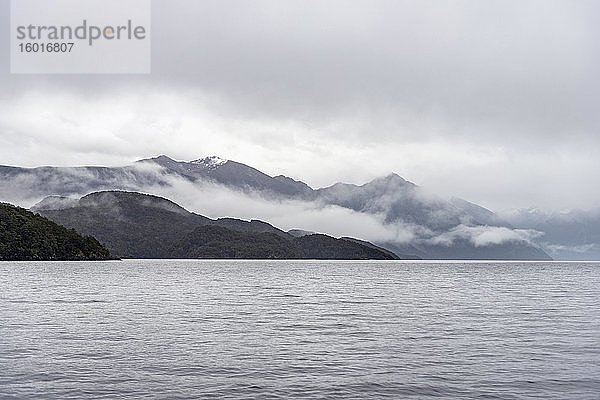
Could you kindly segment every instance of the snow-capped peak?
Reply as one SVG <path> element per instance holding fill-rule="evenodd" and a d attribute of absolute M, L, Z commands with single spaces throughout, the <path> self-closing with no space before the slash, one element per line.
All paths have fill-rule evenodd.
<path fill-rule="evenodd" d="M 200 165 L 207 168 L 213 169 L 218 167 L 226 163 L 228 161 L 226 160 L 216 156 L 209 156 L 204 158 L 192 161 L 190 162 L 193 164 Z"/>

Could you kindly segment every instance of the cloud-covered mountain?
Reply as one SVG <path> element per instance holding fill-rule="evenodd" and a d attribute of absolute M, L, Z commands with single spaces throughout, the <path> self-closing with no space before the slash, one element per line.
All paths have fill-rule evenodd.
<path fill-rule="evenodd" d="M 254 209 L 267 214 L 266 218 L 290 229 L 294 228 L 343 236 L 350 235 L 374 242 L 392 251 L 424 258 L 485 259 L 549 259 L 548 255 L 535 244 L 539 233 L 532 229 L 517 229 L 491 211 L 462 199 L 446 199 L 429 192 L 395 174 L 375 179 L 363 185 L 340 183 L 321 189 L 314 189 L 304 183 L 282 175 L 273 177 L 244 164 L 215 157 L 209 157 L 187 162 L 174 160 L 164 155 L 159 157 L 141 160 L 127 167 L 32 168 L 0 167 L 0 188 L 7 201 L 33 202 L 50 195 L 79 196 L 98 190 L 138 190 L 165 196 L 176 200 L 183 199 L 182 192 L 193 189 L 192 210 L 203 213 L 207 205 L 212 206 L 210 196 L 218 202 L 227 197 L 236 196 L 235 210 L 220 210 L 223 213 L 238 217 L 263 217 L 263 215 L 247 216 L 244 205 L 261 203 Z M 271 217 L 267 210 L 279 209 L 286 217 Z M 343 227 L 332 233 L 331 215 L 335 215 L 338 227 Z M 227 190 L 220 200 L 214 190 Z M 347 224 L 352 232 L 342 231 Z"/>
<path fill-rule="evenodd" d="M 166 156 L 162 155 L 158 157 L 138 161 L 137 165 L 157 165 L 163 168 L 166 173 L 175 174 L 193 181 L 208 181 L 221 184 L 230 187 L 247 191 L 257 191 L 267 195 L 294 196 L 309 196 L 314 191 L 306 184 L 281 175 L 272 177 L 256 169 L 241 163 L 212 156 L 188 162 L 176 161 Z"/>
<path fill-rule="evenodd" d="M 167 185 L 167 173 L 158 172 L 155 168 L 144 168 L 143 164 L 123 167 L 100 167 L 96 166 L 76 167 L 49 167 L 27 168 L 0 166 L 0 193 L 3 201 L 25 205 L 31 205 L 50 195 L 63 196 L 77 196 L 96 191 L 116 189 L 123 190 L 135 190 L 141 187 Z"/>
<path fill-rule="evenodd" d="M 317 190 L 316 200 L 329 204 L 334 204 L 357 211 L 381 216 L 384 222 L 389 225 L 402 226 L 414 235 L 412 240 L 403 243 L 385 242 L 380 244 L 388 249 L 415 254 L 425 258 L 506 259 L 546 259 L 546 255 L 531 242 L 533 232 L 515 229 L 492 212 L 475 204 L 456 198 L 446 200 L 427 191 L 395 174 L 384 176 L 361 186 L 339 183 L 327 188 Z"/>

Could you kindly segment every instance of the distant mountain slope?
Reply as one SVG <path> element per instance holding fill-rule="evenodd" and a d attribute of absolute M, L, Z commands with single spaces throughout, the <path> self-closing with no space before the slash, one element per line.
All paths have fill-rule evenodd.
<path fill-rule="evenodd" d="M 382 216 L 386 224 L 405 226 L 413 231 L 416 237 L 409 243 L 389 241 L 375 243 L 397 254 L 412 254 L 422 258 L 435 259 L 503 259 L 548 260 L 549 256 L 525 237 L 505 234 L 514 228 L 489 210 L 461 199 L 455 198 L 447 200 L 427 192 L 420 187 L 393 173 L 362 185 L 344 184 L 340 183 L 316 191 L 316 200 L 328 204 L 333 204 L 359 212 Z M 473 235 L 485 235 L 486 231 L 496 240 L 486 241 L 477 240 Z"/>
<path fill-rule="evenodd" d="M 575 210 L 564 212 L 547 212 L 535 209 L 523 209 L 504 214 L 503 217 L 515 226 L 524 229 L 532 229 L 543 233 L 539 240 L 548 253 L 557 259 L 568 260 L 600 260 L 600 209 L 587 211 Z"/>
<path fill-rule="evenodd" d="M 543 249 L 539 248 L 524 240 L 516 240 L 499 243 L 492 243 L 482 246 L 475 244 L 468 239 L 462 238 L 457 238 L 452 244 L 452 246 L 443 246 L 432 244 L 421 244 L 416 246 L 420 251 L 415 254 L 426 254 L 429 259 L 460 259 L 471 260 L 475 259 L 482 260 L 533 260 L 548 261 L 552 259 Z"/>
<path fill-rule="evenodd" d="M 110 258 L 110 252 L 95 239 L 91 237 L 83 237 L 74 231 L 59 225 L 41 216 L 21 208 L 6 204 L 0 203 L 0 260 L 104 260 Z"/>
<path fill-rule="evenodd" d="M 133 192 L 107 191 L 86 195 L 74 204 L 63 201 L 56 202 L 55 198 L 43 201 L 33 208 L 49 218 L 86 234 L 93 235 L 116 255 L 127 258 L 283 258 L 396 259 L 395 255 L 384 250 L 349 240 L 332 238 L 324 235 L 314 235 L 310 240 L 314 247 L 310 248 L 306 244 L 309 239 L 297 238 L 262 221 L 245 221 L 228 218 L 214 220 L 189 212 L 171 201 L 160 197 Z M 336 243 L 337 247 L 332 252 L 330 243 Z M 51 209 L 50 204 L 57 204 L 57 209 Z"/>
<path fill-rule="evenodd" d="M 501 224 L 500 218 L 495 218 L 493 213 L 481 207 L 460 199 L 454 199 L 450 201 L 426 192 L 420 187 L 411 182 L 405 180 L 396 174 L 391 174 L 384 177 L 375 179 L 363 185 L 357 185 L 338 183 L 329 187 L 316 190 L 316 199 L 325 203 L 337 205 L 357 211 L 372 214 L 380 214 L 384 216 L 386 222 L 391 223 L 399 221 L 424 227 L 434 230 L 443 230 L 467 223 L 476 225 Z"/>

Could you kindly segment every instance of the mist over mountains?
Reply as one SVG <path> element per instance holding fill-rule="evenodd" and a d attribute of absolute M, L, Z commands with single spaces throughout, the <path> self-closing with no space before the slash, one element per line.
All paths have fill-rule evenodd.
<path fill-rule="evenodd" d="M 566 260 L 600 260 L 600 209 L 586 211 L 582 210 L 572 210 L 560 212 L 545 211 L 537 209 L 520 209 L 509 212 L 503 212 L 502 217 L 515 226 L 543 232 L 539 239 L 546 251 L 555 258 Z"/>
<path fill-rule="evenodd" d="M 247 221 L 229 218 L 212 219 L 188 211 L 172 201 L 156 196 L 134 192 L 118 191 L 103 191 L 89 194 L 79 199 L 50 196 L 34 206 L 32 210 L 59 224 L 96 238 L 109 249 L 113 256 L 125 258 L 149 258 L 280 259 L 398 259 L 397 255 L 369 243 L 349 238 L 334 238 L 326 235 L 312 234 L 294 236 L 262 221 L 255 220 Z"/>
<path fill-rule="evenodd" d="M 30 206 L 48 196 L 80 197 L 92 192 L 104 190 L 121 190 L 138 191 L 166 197 L 194 212 L 213 217 L 229 217 L 264 220 L 285 230 L 294 229 L 328 234 L 336 237 L 349 236 L 370 241 L 397 253 L 435 259 L 542 259 L 568 257 L 573 253 L 564 250 L 576 248 L 579 256 L 585 258 L 589 249 L 594 250 L 599 237 L 593 234 L 574 237 L 559 234 L 562 222 L 557 220 L 546 223 L 529 223 L 519 218 L 507 218 L 466 200 L 439 196 L 395 174 L 384 176 L 361 185 L 338 183 L 328 187 L 315 189 L 303 182 L 282 175 L 270 176 L 248 165 L 212 156 L 187 162 L 162 156 L 141 160 L 125 167 L 44 167 L 36 168 L 0 167 L 0 186 L 1 200 Z M 579 220 L 570 220 L 570 224 L 577 225 Z"/>

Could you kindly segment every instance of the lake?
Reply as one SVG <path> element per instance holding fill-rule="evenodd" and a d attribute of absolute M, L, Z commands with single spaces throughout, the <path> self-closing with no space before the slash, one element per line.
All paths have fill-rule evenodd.
<path fill-rule="evenodd" d="M 145 399 L 246 399 L 329 398 L 352 399 L 402 398 L 495 399 L 600 399 L 600 263 L 414 262 L 246 261 L 129 260 L 109 262 L 0 262 L 0 399 Z"/>

